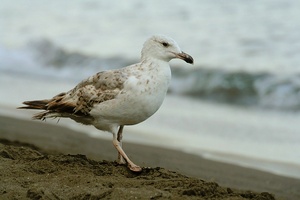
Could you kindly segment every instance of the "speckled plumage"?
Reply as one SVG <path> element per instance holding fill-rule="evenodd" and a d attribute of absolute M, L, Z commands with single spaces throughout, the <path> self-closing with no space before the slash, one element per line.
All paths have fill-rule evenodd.
<path fill-rule="evenodd" d="M 171 78 L 171 74 L 170 67 L 168 62 L 174 58 L 179 58 L 184 60 L 189 63 L 193 63 L 192 57 L 181 51 L 176 42 L 169 37 L 158 35 L 150 38 L 144 43 L 141 62 L 121 69 L 100 72 L 84 80 L 71 90 L 65 93 L 61 93 L 50 99 L 24 102 L 27 106 L 19 108 L 32 109 L 40 109 L 45 110 L 33 116 L 34 119 L 42 119 L 60 117 L 67 117 L 83 124 L 95 126 L 97 129 L 111 132 L 113 135 L 113 142 L 119 153 L 119 162 L 124 163 L 123 157 L 128 164 L 130 169 L 134 171 L 141 171 L 141 168 L 133 163 L 127 156 L 121 147 L 122 130 L 125 125 L 133 125 L 141 122 L 147 119 L 157 111 L 161 105 L 165 97 Z"/>

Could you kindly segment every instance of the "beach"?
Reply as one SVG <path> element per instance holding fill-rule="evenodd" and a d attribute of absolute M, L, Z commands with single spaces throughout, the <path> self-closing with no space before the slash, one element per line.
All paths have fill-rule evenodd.
<path fill-rule="evenodd" d="M 140 144 L 166 148 L 194 154 L 210 159 L 247 167 L 294 178 L 300 178 L 300 139 L 299 92 L 300 88 L 299 75 L 298 37 L 300 29 L 296 28 L 299 23 L 298 1 L 292 0 L 284 1 L 280 0 L 246 3 L 237 1 L 228 3 L 209 1 L 194 1 L 187 4 L 171 1 L 142 2 L 135 0 L 123 3 L 108 1 L 99 2 L 78 0 L 73 2 L 50 1 L 45 4 L 34 0 L 17 4 L 11 1 L 1 1 L 1 12 L 0 24 L 6 31 L 1 33 L 0 42 L 0 114 L 19 118 L 28 119 L 29 113 L 15 110 L 25 100 L 47 99 L 71 89 L 82 80 L 100 71 L 120 68 L 139 62 L 141 49 L 145 40 L 154 34 L 164 34 L 175 39 L 183 50 L 193 56 L 195 64 L 191 67 L 178 60 L 171 61 L 172 79 L 168 94 L 163 104 L 157 113 L 143 123 L 125 129 L 126 141 Z M 86 128 L 63 119 L 57 124 L 88 134 L 93 137 L 110 139 L 110 135 L 101 133 L 92 127 Z"/>
<path fill-rule="evenodd" d="M 300 125 L 300 80 L 299 38 L 300 32 L 299 1 L 294 0 L 236 1 L 229 2 L 197 0 L 187 3 L 179 1 L 149 1 L 129 0 L 125 2 L 110 1 L 80 0 L 64 2 L 56 0 L 45 2 L 31 0 L 17 3 L 7 0 L 2 0 L 0 4 L 0 24 L 5 30 L 0 33 L 0 116 L 1 164 L 0 191 L 1 199 L 97 199 L 101 198 L 110 199 L 130 198 L 147 199 L 300 199 Z M 23 101 L 47 99 L 73 88 L 81 81 L 101 71 L 121 68 L 139 62 L 143 45 L 148 37 L 161 33 L 174 39 L 182 50 L 194 58 L 194 65 L 190 66 L 179 60 L 171 60 L 172 80 L 164 102 L 157 112 L 144 122 L 124 129 L 124 149 L 135 163 L 146 168 L 141 174 L 133 174 L 124 166 L 117 165 L 114 161 L 117 155 L 112 143 L 111 134 L 100 131 L 91 126 L 84 126 L 66 118 L 49 120 L 45 123 L 29 120 L 36 111 L 17 110 Z"/>
<path fill-rule="evenodd" d="M 1 193 L 4 198 L 10 199 L 17 196 L 35 199 L 59 198 L 64 199 L 73 197 L 79 199 L 116 198 L 121 197 L 143 199 L 209 199 L 300 199 L 300 180 L 219 162 L 208 160 L 201 157 L 177 151 L 137 144 L 129 143 L 124 140 L 124 148 L 132 160 L 145 168 L 140 175 L 129 172 L 125 166 L 120 166 L 113 162 L 116 158 L 117 153 L 113 146 L 112 141 L 91 137 L 87 134 L 50 124 L 2 116 L 0 120 L 1 160 L 2 179 L 8 184 L 1 184 Z M 103 169 L 105 174 L 98 175 L 95 171 Z"/>

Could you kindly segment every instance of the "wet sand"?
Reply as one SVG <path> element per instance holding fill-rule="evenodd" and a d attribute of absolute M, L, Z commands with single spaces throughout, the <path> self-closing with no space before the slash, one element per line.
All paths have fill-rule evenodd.
<path fill-rule="evenodd" d="M 300 180 L 275 175 L 224 163 L 207 160 L 193 155 L 166 149 L 135 144 L 126 143 L 126 134 L 124 138 L 124 148 L 131 159 L 138 164 L 145 167 L 141 174 L 135 174 L 127 170 L 125 166 L 118 165 L 114 161 L 117 154 L 111 141 L 92 138 L 83 133 L 44 123 L 22 120 L 6 117 L 0 117 L 0 167 L 1 171 L 0 179 L 4 180 L 0 185 L 0 195 L 4 198 L 11 199 L 15 198 L 20 199 L 27 197 L 33 199 L 116 199 L 121 198 L 128 199 L 132 198 L 143 199 L 276 199 L 300 199 Z"/>

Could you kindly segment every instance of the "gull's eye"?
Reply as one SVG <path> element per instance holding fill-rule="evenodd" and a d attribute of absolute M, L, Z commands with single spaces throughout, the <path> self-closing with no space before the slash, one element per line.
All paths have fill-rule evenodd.
<path fill-rule="evenodd" d="M 166 42 L 162 42 L 161 44 L 165 47 L 169 47 L 170 45 L 170 44 Z"/>

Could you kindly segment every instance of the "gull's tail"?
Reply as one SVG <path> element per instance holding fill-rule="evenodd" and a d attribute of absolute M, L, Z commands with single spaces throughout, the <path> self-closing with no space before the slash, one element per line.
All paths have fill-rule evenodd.
<path fill-rule="evenodd" d="M 45 120 L 46 116 L 51 112 L 47 110 L 48 106 L 47 105 L 49 104 L 50 100 L 35 100 L 33 101 L 26 101 L 22 103 L 26 105 L 27 106 L 18 107 L 18 109 L 32 109 L 45 110 L 45 111 L 38 113 L 34 115 L 33 114 L 33 119 L 44 120 Z"/>
<path fill-rule="evenodd" d="M 61 117 L 61 112 L 64 112 L 69 111 L 73 108 L 67 107 L 66 109 L 66 105 L 62 103 L 61 102 L 65 94 L 66 93 L 62 93 L 56 96 L 51 99 L 42 100 L 26 101 L 22 103 L 26 105 L 27 106 L 18 107 L 18 109 L 32 109 L 45 110 L 42 112 L 38 113 L 33 116 L 33 119 L 44 120 L 47 118 L 60 117 Z"/>

